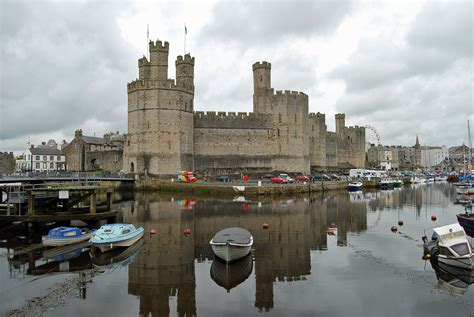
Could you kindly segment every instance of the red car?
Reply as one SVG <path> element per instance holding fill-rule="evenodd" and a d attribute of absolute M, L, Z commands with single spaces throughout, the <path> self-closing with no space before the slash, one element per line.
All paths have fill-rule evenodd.
<path fill-rule="evenodd" d="M 303 176 L 298 176 L 295 178 L 297 182 L 307 182 L 311 179 L 307 176 L 301 175 Z"/>
<path fill-rule="evenodd" d="M 271 177 L 271 182 L 273 183 L 277 183 L 284 184 L 288 183 L 288 180 L 284 179 L 280 177 L 273 177 L 272 179 Z"/>

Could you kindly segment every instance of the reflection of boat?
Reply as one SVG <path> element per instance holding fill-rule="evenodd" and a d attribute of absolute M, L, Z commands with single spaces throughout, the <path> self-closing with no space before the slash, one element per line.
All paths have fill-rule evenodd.
<path fill-rule="evenodd" d="M 90 241 L 94 247 L 98 247 L 103 252 L 109 251 L 114 248 L 121 247 L 128 247 L 135 243 L 143 237 L 144 228 L 137 228 L 132 224 L 108 224 L 100 227 L 97 231 L 95 235 Z"/>
<path fill-rule="evenodd" d="M 348 185 L 348 190 L 352 192 L 358 191 L 362 190 L 363 185 L 362 182 L 355 181 L 351 181 Z"/>
<path fill-rule="evenodd" d="M 434 232 L 431 241 L 427 241 L 426 235 L 423 238 L 424 243 L 423 247 L 425 256 L 429 254 L 432 257 L 439 262 L 458 267 L 470 269 L 474 268 L 474 254 L 462 226 L 457 223 L 449 225 L 438 227 L 433 229 Z"/>
<path fill-rule="evenodd" d="M 467 289 L 469 285 L 474 283 L 474 270 L 465 269 L 439 262 L 431 261 L 431 264 L 434 270 L 435 270 L 436 276 L 439 282 L 437 287 L 439 288 L 455 294 L 464 294 Z"/>
<path fill-rule="evenodd" d="M 223 262 L 216 258 L 212 263 L 210 271 L 211 278 L 213 279 L 215 283 L 224 288 L 229 292 L 233 288 L 237 286 L 243 282 L 248 278 L 251 273 L 253 269 L 253 260 L 250 254 L 245 257 L 231 263 L 227 263 Z"/>
<path fill-rule="evenodd" d="M 81 228 L 83 229 L 72 227 L 59 227 L 50 230 L 47 235 L 42 237 L 42 241 L 44 246 L 60 246 L 67 245 L 89 240 L 94 234 L 95 230 L 90 230 L 86 228 Z"/>
<path fill-rule="evenodd" d="M 461 213 L 456 215 L 457 218 L 459 223 L 464 229 L 467 235 L 474 237 L 474 213 L 470 212 L 472 213 Z"/>
<path fill-rule="evenodd" d="M 90 246 L 89 241 L 84 241 L 82 242 L 65 246 L 61 246 L 50 249 L 43 250 L 42 257 L 47 260 L 62 261 L 69 260 L 76 257 L 80 256 L 84 248 Z"/>
<path fill-rule="evenodd" d="M 101 266 L 101 267 L 110 265 L 114 266 L 126 266 L 130 264 L 133 260 L 138 252 L 144 244 L 144 239 L 140 239 L 137 243 L 135 243 L 127 248 L 118 248 L 106 253 L 100 252 L 91 249 L 90 254 L 91 254 L 92 262 L 95 266 Z"/>
<path fill-rule="evenodd" d="M 235 227 L 231 227 L 217 232 L 210 242 L 213 251 L 216 256 L 228 262 L 241 258 L 245 256 L 250 253 L 251 247 L 253 244 L 253 238 L 249 231 L 241 228 Z"/>
<path fill-rule="evenodd" d="M 455 186 L 456 190 L 456 191 L 458 194 L 462 194 L 467 195 L 474 194 L 474 183 L 466 183 L 462 185 Z"/>

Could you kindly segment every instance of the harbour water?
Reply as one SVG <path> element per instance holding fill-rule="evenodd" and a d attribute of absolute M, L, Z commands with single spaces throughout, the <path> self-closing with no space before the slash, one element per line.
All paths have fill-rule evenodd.
<path fill-rule="evenodd" d="M 445 271 L 436 271 L 429 262 L 422 260 L 422 237 L 424 229 L 456 222 L 456 214 L 464 211 L 452 186 L 447 183 L 435 183 L 392 190 L 353 193 L 333 192 L 287 198 L 247 199 L 239 196 L 232 200 L 137 193 L 133 200 L 118 204 L 121 220 L 145 227 L 144 245 L 102 257 L 85 248 L 45 260 L 45 250 L 34 248 L 47 230 L 26 234 L 22 232 L 0 232 L 0 315 L 6 315 L 14 309 L 17 314 L 55 316 L 245 316 L 265 314 L 275 316 L 469 316 L 474 315 L 474 286 Z M 235 226 L 245 228 L 252 233 L 254 240 L 251 256 L 228 266 L 215 260 L 208 242 L 218 230 Z M 398 227 L 396 234 L 391 231 L 392 225 Z M 148 234 L 153 228 L 157 234 Z"/>

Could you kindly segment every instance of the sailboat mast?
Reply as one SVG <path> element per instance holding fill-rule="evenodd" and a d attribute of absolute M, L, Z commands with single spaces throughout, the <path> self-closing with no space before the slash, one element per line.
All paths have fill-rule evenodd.
<path fill-rule="evenodd" d="M 470 127 L 469 120 L 467 120 L 468 126 L 468 133 L 469 149 L 469 170 L 473 169 L 472 168 L 472 142 L 471 138 Z"/>

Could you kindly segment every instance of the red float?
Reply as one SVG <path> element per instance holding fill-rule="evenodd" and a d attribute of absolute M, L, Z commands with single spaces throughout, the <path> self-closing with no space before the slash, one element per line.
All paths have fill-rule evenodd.
<path fill-rule="evenodd" d="M 398 223 L 399 226 L 403 226 L 404 223 L 403 220 L 399 220 Z"/>
<path fill-rule="evenodd" d="M 184 230 L 184 234 L 187 236 L 189 236 L 191 232 L 190 228 L 188 227 Z"/>
<path fill-rule="evenodd" d="M 155 229 L 151 229 L 149 233 L 151 234 L 149 235 L 152 235 L 156 234 L 156 230 Z"/>
<path fill-rule="evenodd" d="M 266 223 L 263 223 L 262 225 L 262 229 L 268 229 L 269 227 L 270 226 Z"/>
<path fill-rule="evenodd" d="M 398 230 L 396 226 L 392 226 L 391 229 L 392 232 L 394 233 L 398 231 Z"/>
<path fill-rule="evenodd" d="M 438 218 L 434 215 L 432 215 L 431 218 L 432 221 L 436 221 L 437 219 Z"/>

